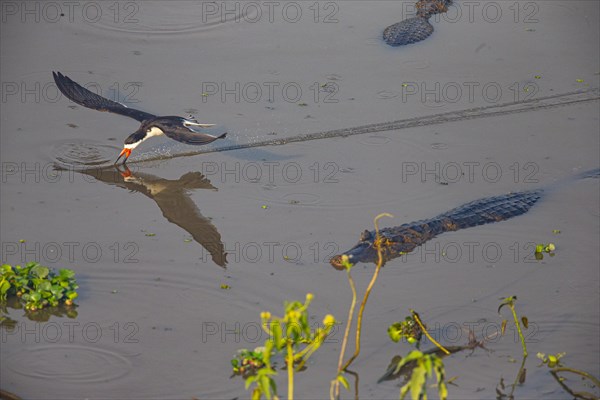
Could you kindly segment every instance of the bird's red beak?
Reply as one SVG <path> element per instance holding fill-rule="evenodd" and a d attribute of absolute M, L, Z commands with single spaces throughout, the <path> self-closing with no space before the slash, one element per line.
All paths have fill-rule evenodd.
<path fill-rule="evenodd" d="M 123 163 L 124 165 L 131 153 L 131 149 L 125 148 L 124 147 L 119 156 L 115 162 L 115 165 L 124 155 L 124 157 Z"/>

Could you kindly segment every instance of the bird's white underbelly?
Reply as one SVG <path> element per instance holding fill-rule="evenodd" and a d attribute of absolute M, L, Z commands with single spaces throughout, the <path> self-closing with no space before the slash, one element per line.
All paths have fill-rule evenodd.
<path fill-rule="evenodd" d="M 156 136 L 164 135 L 164 132 L 159 128 L 154 126 L 152 127 L 151 127 L 149 132 L 147 132 L 146 138 L 148 138 Z"/>

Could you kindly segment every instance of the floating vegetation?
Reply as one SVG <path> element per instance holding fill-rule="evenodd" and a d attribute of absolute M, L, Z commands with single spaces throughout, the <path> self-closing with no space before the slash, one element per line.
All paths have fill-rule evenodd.
<path fill-rule="evenodd" d="M 25 310 L 34 311 L 47 307 L 55 307 L 61 304 L 68 306 L 73 305 L 73 300 L 78 297 L 76 290 L 78 287 L 74 277 L 75 275 L 74 271 L 67 269 L 60 269 L 57 274 L 54 270 L 34 262 L 28 262 L 24 268 L 19 265 L 13 266 L 4 263 L 0 268 L 0 301 L 5 302 L 8 297 L 15 296 L 25 303 Z"/>
<path fill-rule="evenodd" d="M 231 361 L 234 375 L 241 375 L 245 380 L 246 389 L 254 385 L 252 392 L 252 399 L 260 399 L 263 395 L 268 399 L 277 398 L 277 386 L 273 377 L 278 374 L 271 360 L 272 356 L 280 354 L 284 356 L 288 375 L 288 400 L 294 400 L 294 373 L 303 369 L 306 362 L 312 354 L 320 348 L 336 323 L 335 318 L 331 315 L 326 315 L 322 321 L 323 327 L 312 329 L 309 323 L 308 307 L 314 297 L 310 292 L 306 297 L 305 302 L 294 301 L 285 303 L 285 313 L 283 317 L 277 317 L 266 311 L 261 313 L 262 328 L 269 336 L 264 345 L 253 350 L 241 349 Z"/>
<path fill-rule="evenodd" d="M 556 249 L 556 247 L 554 243 L 549 243 L 547 244 L 538 244 L 537 243 L 535 252 L 538 253 L 551 253 L 555 251 Z"/>

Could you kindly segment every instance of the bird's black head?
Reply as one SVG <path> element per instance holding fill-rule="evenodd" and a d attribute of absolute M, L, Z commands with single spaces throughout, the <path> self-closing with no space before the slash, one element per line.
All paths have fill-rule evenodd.
<path fill-rule="evenodd" d="M 115 162 L 115 164 L 124 156 L 123 164 L 125 164 L 133 149 L 139 145 L 143 141 L 147 138 L 147 128 L 142 125 L 138 130 L 127 137 L 124 142 L 124 147 Z"/>
<path fill-rule="evenodd" d="M 125 145 L 132 145 L 141 143 L 146 137 L 147 135 L 146 129 L 142 126 L 138 130 L 127 137 L 124 142 Z"/>

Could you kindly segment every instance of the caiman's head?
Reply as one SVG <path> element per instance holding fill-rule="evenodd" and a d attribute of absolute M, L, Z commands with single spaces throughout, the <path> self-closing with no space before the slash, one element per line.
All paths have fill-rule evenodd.
<path fill-rule="evenodd" d="M 348 256 L 349 263 L 353 265 L 362 262 L 366 263 L 370 262 L 377 263 L 378 257 L 377 251 L 374 246 L 375 234 L 366 230 L 362 234 L 360 240 L 353 248 L 346 252 L 335 256 L 331 258 L 330 263 L 333 267 L 339 270 L 344 270 L 345 268 L 342 262 L 342 258 L 344 255 Z"/>

